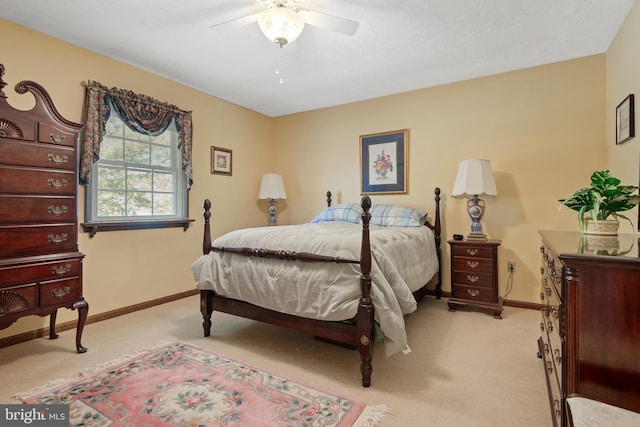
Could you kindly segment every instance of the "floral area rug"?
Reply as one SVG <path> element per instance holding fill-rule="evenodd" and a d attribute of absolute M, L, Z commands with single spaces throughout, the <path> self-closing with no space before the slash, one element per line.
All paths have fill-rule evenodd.
<path fill-rule="evenodd" d="M 70 426 L 98 427 L 117 426 L 180 426 L 184 427 L 237 426 L 263 427 L 274 426 L 327 427 L 376 426 L 388 410 L 384 405 L 369 407 L 361 401 L 331 394 L 222 356 L 183 342 L 170 342 L 79 375 L 76 379 L 55 381 L 33 391 L 16 396 L 21 402 L 29 404 L 69 404 Z"/>

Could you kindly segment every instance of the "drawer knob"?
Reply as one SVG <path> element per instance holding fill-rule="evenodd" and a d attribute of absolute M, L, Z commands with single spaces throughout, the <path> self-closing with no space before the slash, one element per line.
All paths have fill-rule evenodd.
<path fill-rule="evenodd" d="M 474 248 L 468 248 L 466 249 L 467 253 L 471 256 L 474 256 L 478 254 L 479 250 L 480 249 Z"/>
<path fill-rule="evenodd" d="M 56 298 L 62 298 L 66 295 L 67 295 L 71 292 L 71 288 L 67 286 L 67 287 L 56 289 L 52 289 L 51 293 L 51 297 L 52 296 Z"/>
<path fill-rule="evenodd" d="M 48 185 L 57 189 L 59 189 L 67 186 L 68 182 L 66 179 L 57 179 L 49 178 L 47 181 Z"/>
<path fill-rule="evenodd" d="M 53 266 L 51 269 L 52 274 L 61 275 L 63 275 L 70 271 L 71 271 L 71 264 L 67 264 L 63 265 Z"/>
<path fill-rule="evenodd" d="M 480 292 L 478 290 L 474 289 L 467 289 L 468 294 L 472 297 L 474 297 L 478 296 Z"/>
<path fill-rule="evenodd" d="M 48 160 L 53 163 L 58 164 L 67 163 L 68 161 L 68 156 L 66 155 L 52 154 L 48 154 Z"/>
<path fill-rule="evenodd" d="M 48 209 L 48 213 L 52 214 L 56 216 L 60 216 L 67 213 L 68 211 L 68 207 L 66 206 L 49 206 Z"/>
<path fill-rule="evenodd" d="M 56 143 L 61 143 L 65 141 L 65 136 L 61 135 L 53 134 L 51 134 L 49 135 L 52 141 Z"/>
<path fill-rule="evenodd" d="M 59 244 L 64 242 L 67 241 L 68 235 L 64 233 L 60 235 L 55 235 L 55 236 L 51 234 L 47 236 L 48 242 L 56 244 Z"/>
<path fill-rule="evenodd" d="M 562 357 L 559 349 L 556 348 L 554 351 L 555 358 L 557 366 L 562 364 Z"/>
<path fill-rule="evenodd" d="M 467 279 L 472 283 L 473 283 L 477 282 L 480 278 L 479 276 L 475 275 L 467 275 Z"/>
<path fill-rule="evenodd" d="M 477 268 L 479 264 L 479 262 L 475 261 L 467 261 L 467 266 L 471 268 Z"/>

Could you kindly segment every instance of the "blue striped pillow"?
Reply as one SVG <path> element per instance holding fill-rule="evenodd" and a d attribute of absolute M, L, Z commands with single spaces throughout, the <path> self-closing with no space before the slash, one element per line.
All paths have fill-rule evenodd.
<path fill-rule="evenodd" d="M 357 203 L 348 203 L 344 204 L 340 204 L 328 207 L 321 211 L 316 217 L 311 220 L 312 223 L 331 221 L 338 221 L 356 223 L 356 224 L 361 222 L 362 208 Z"/>
<path fill-rule="evenodd" d="M 415 208 L 396 205 L 373 205 L 370 209 L 371 219 L 370 224 L 374 225 L 383 226 L 416 227 L 424 225 L 427 219 L 427 213 L 419 209 Z"/>

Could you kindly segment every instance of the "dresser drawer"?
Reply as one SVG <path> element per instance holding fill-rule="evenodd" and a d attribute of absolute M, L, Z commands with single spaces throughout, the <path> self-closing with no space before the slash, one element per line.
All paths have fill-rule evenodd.
<path fill-rule="evenodd" d="M 11 257 L 73 251 L 77 250 L 77 228 L 75 224 L 63 224 L 61 225 L 15 226 L 17 227 L 0 226 L 0 258 L 6 258 Z"/>
<path fill-rule="evenodd" d="M 467 285 L 453 284 L 453 295 L 455 298 L 468 300 L 470 304 L 474 301 L 483 302 L 487 302 L 491 303 L 494 302 L 493 288 L 489 287 L 471 286 Z"/>
<path fill-rule="evenodd" d="M 68 171 L 26 168 L 7 166 L 0 166 L 0 187 L 3 194 L 39 194 L 62 195 L 69 195 L 74 196 L 76 193 L 76 175 L 75 171 Z"/>
<path fill-rule="evenodd" d="M 75 149 L 56 146 L 55 145 L 24 142 L 3 139 L 0 143 L 0 162 L 4 164 L 26 166 L 74 170 L 76 165 L 76 154 Z"/>
<path fill-rule="evenodd" d="M 0 288 L 0 322 L 3 316 L 29 310 L 36 308 L 36 284 L 29 284 L 27 285 L 4 288 Z"/>
<path fill-rule="evenodd" d="M 68 146 L 75 146 L 76 142 L 76 134 L 68 130 L 64 130 L 52 124 L 46 123 L 39 123 L 38 130 L 38 139 L 40 142 L 49 143 Z"/>
<path fill-rule="evenodd" d="M 43 306 L 59 305 L 79 301 L 81 298 L 81 282 L 79 277 L 71 277 L 73 278 L 59 279 L 40 283 L 40 306 L 45 307 Z"/>
<path fill-rule="evenodd" d="M 82 258 L 78 257 L 34 264 L 27 264 L 0 268 L 0 287 L 4 287 L 26 283 L 34 283 L 47 280 L 81 275 Z"/>
<path fill-rule="evenodd" d="M 456 245 L 453 249 L 453 255 L 456 256 L 470 257 L 485 258 L 492 259 L 492 248 L 483 247 L 465 246 Z"/>
<path fill-rule="evenodd" d="M 489 273 L 461 271 L 454 271 L 454 284 L 463 284 L 475 286 L 488 287 L 493 287 L 493 275 Z"/>
<path fill-rule="evenodd" d="M 76 218 L 76 199 L 70 196 L 49 197 L 39 196 L 26 196 L 0 195 L 0 224 L 16 224 L 66 222 L 74 222 Z"/>
<path fill-rule="evenodd" d="M 464 257 L 459 256 L 454 258 L 453 265 L 454 271 L 479 272 L 493 273 L 493 259 L 476 258 Z"/>

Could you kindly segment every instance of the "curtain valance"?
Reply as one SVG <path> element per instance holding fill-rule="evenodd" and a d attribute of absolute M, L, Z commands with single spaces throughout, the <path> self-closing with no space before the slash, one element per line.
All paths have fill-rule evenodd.
<path fill-rule="evenodd" d="M 84 136 L 81 146 L 80 182 L 87 185 L 90 175 L 91 167 L 99 158 L 101 142 L 106 131 L 106 126 L 111 110 L 112 105 L 128 127 L 137 132 L 147 135 L 156 136 L 162 134 L 174 119 L 179 137 L 178 147 L 181 153 L 181 167 L 187 176 L 190 188 L 193 181 L 192 170 L 192 112 L 184 111 L 170 104 L 161 102 L 151 97 L 114 87 L 110 89 L 94 81 L 88 81 L 86 88 L 86 97 L 85 102 L 86 110 Z"/>

